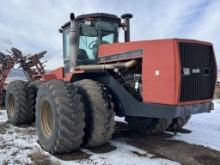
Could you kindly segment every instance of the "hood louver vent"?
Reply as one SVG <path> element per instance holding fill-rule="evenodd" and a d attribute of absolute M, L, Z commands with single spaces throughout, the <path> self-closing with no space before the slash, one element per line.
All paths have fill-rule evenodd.
<path fill-rule="evenodd" d="M 214 91 L 216 78 L 216 65 L 213 51 L 212 46 L 203 44 L 193 43 L 188 43 L 180 42 L 179 45 L 180 57 L 181 63 L 182 69 L 181 67 L 182 72 L 181 77 L 181 87 L 180 102 L 188 101 L 201 100 L 208 99 L 212 99 Z"/>

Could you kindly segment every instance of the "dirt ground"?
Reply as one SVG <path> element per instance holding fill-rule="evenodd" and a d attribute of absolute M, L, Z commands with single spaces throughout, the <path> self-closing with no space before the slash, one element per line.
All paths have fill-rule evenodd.
<path fill-rule="evenodd" d="M 159 135 L 149 135 L 143 136 L 129 132 L 126 124 L 124 123 L 117 122 L 115 132 L 112 140 L 116 140 L 122 138 L 129 144 L 136 147 L 144 150 L 151 154 L 155 156 L 152 158 L 158 158 L 158 157 L 167 159 L 178 162 L 185 165 L 220 165 L 220 152 L 202 146 L 190 144 L 181 141 L 169 140 L 175 135 L 171 133 L 166 133 Z M 79 151 L 71 154 L 62 155 L 56 156 L 60 159 L 65 160 L 73 160 L 89 158 L 89 156 L 84 153 Z M 108 144 L 104 146 L 96 148 L 90 150 L 95 153 L 107 153 L 115 149 L 112 145 Z M 182 130 L 181 133 L 190 133 L 190 130 Z M 133 153 L 143 157 L 147 155 L 141 154 L 137 152 Z"/>
<path fill-rule="evenodd" d="M 184 142 L 172 140 L 170 140 L 174 134 L 166 133 L 159 135 L 154 135 L 142 136 L 135 134 L 130 134 L 125 123 L 117 123 L 116 130 L 116 131 L 113 138 L 116 138 L 123 137 L 126 139 L 127 143 L 134 146 L 142 149 L 156 156 L 164 158 L 178 162 L 185 165 L 197 165 L 202 164 L 207 165 L 220 165 L 220 152 L 201 146 L 197 145 L 189 144 Z M 190 133 L 190 131 L 188 130 L 182 130 L 182 133 Z M 208 135 L 203 135 L 206 136 Z"/>

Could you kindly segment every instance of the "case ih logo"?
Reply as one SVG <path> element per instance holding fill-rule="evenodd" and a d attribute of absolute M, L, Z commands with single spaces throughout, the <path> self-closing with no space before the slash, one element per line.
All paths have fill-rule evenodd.
<path fill-rule="evenodd" d="M 200 73 L 200 69 L 198 68 L 194 68 L 196 69 L 192 69 L 192 73 L 196 73 L 194 74 Z"/>
<path fill-rule="evenodd" d="M 190 68 L 183 68 L 183 75 L 187 75 L 185 76 L 190 75 Z"/>
<path fill-rule="evenodd" d="M 204 76 L 208 76 L 210 72 L 210 68 L 202 68 L 204 69 L 196 68 L 191 68 L 193 69 L 189 68 L 183 68 L 183 75 L 186 76 L 190 75 L 191 74 L 201 74 L 199 73 L 206 75 Z"/>

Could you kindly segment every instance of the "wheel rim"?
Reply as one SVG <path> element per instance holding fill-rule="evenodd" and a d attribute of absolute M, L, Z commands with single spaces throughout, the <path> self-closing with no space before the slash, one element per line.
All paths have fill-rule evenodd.
<path fill-rule="evenodd" d="M 15 105 L 14 96 L 13 95 L 9 95 L 8 104 L 8 111 L 10 115 L 13 115 L 15 111 Z"/>
<path fill-rule="evenodd" d="M 43 132 L 46 137 L 50 137 L 52 133 L 54 128 L 53 121 L 53 116 L 52 109 L 48 101 L 44 101 L 41 111 L 41 124 Z"/>

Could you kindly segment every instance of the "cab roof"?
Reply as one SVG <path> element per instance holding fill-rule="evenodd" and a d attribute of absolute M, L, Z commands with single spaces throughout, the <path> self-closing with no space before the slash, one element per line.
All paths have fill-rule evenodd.
<path fill-rule="evenodd" d="M 93 13 L 89 14 L 86 14 L 77 16 L 75 19 L 76 21 L 80 21 L 85 19 L 88 18 L 99 18 L 112 20 L 112 21 L 120 23 L 121 21 L 121 19 L 115 15 L 106 13 Z M 62 27 L 61 25 L 61 29 L 63 29 L 70 25 L 70 21 L 66 22 Z"/>

